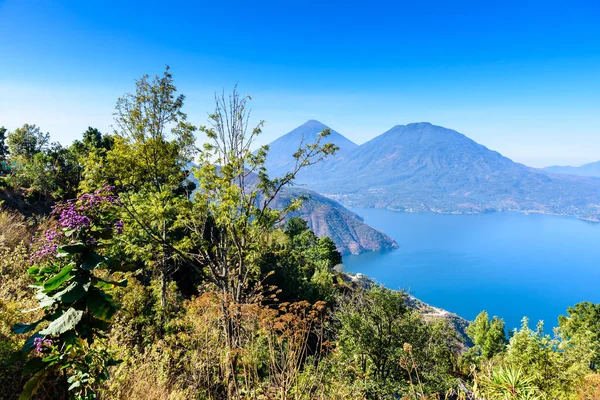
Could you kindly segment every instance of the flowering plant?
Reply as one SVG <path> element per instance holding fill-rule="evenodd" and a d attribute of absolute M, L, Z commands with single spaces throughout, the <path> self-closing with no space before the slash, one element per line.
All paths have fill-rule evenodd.
<path fill-rule="evenodd" d="M 75 200 L 56 206 L 53 212 L 58 221 L 58 230 L 47 230 L 37 243 L 37 249 L 31 257 L 32 266 L 27 272 L 37 281 L 32 287 L 36 289 L 39 305 L 35 310 L 43 309 L 43 317 L 32 324 L 18 324 L 13 327 L 13 333 L 24 334 L 34 332 L 26 341 L 18 357 L 25 360 L 24 374 L 34 374 L 24 387 L 21 399 L 31 398 L 48 374 L 61 369 L 69 373 L 69 390 L 79 399 L 95 398 L 94 385 L 108 377 L 107 368 L 115 362 L 105 351 L 98 351 L 92 347 L 94 341 L 109 324 L 117 308 L 109 294 L 104 291 L 113 287 L 126 285 L 126 280 L 116 282 L 100 278 L 96 270 L 104 269 L 109 277 L 112 272 L 127 270 L 126 266 L 118 260 L 107 256 L 106 247 L 115 236 L 122 233 L 124 224 L 118 217 L 121 204 L 112 187 L 106 186 L 93 193 L 83 195 Z M 37 327 L 46 325 L 42 330 Z"/>

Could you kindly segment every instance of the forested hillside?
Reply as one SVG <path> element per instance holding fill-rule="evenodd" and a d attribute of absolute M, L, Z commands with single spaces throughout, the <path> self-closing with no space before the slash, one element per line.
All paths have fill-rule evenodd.
<path fill-rule="evenodd" d="M 460 335 L 455 320 L 405 294 L 351 278 L 340 271 L 341 255 L 330 238 L 314 234 L 324 228 L 302 219 L 320 206 L 289 188 L 300 172 L 331 157 L 339 150 L 326 129 L 294 151 L 295 162 L 289 171 L 272 178 L 267 174 L 268 147 L 253 148 L 263 125 L 247 126 L 250 99 L 235 92 L 218 98 L 207 124 L 199 127 L 187 120 L 184 96 L 178 93 L 168 68 L 162 76 L 139 78 L 133 91 L 117 100 L 113 132 L 105 135 L 91 128 L 69 148 L 49 143 L 49 136 L 32 124 L 2 134 L 2 207 L 0 221 L 0 397 L 7 399 L 254 399 L 594 399 L 600 395 L 600 378 L 596 371 L 600 357 L 600 305 L 581 302 L 562 316 L 553 335 L 529 328 L 526 318 L 521 328 L 507 335 L 503 320 L 483 312 L 465 330 L 469 340 Z M 347 212 L 333 204 L 325 220 L 351 218 Z M 195 146 L 200 135 L 204 139 L 202 148 Z M 353 221 L 355 232 L 365 229 Z"/>

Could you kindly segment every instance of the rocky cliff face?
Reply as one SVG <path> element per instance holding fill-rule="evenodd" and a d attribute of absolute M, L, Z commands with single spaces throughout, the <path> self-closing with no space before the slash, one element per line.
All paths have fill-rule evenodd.
<path fill-rule="evenodd" d="M 397 243 L 384 233 L 375 229 L 364 223 L 360 217 L 333 200 L 302 188 L 286 188 L 278 197 L 274 204 L 275 208 L 282 208 L 290 202 L 292 198 L 303 196 L 307 197 L 299 211 L 293 213 L 290 217 L 296 216 L 305 219 L 314 233 L 319 237 L 328 236 L 333 240 L 342 255 L 363 253 L 369 251 L 377 251 L 390 250 L 398 247 Z"/>

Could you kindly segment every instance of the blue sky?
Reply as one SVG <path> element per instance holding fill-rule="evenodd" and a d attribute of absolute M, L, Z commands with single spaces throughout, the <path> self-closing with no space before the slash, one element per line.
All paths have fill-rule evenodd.
<path fill-rule="evenodd" d="M 170 65 L 180 91 L 187 95 L 186 109 L 192 122 L 204 125 L 215 92 L 239 83 L 240 91 L 252 95 L 255 117 L 267 121 L 262 140 L 266 143 L 309 119 L 318 119 L 359 144 L 398 124 L 425 121 L 452 128 L 511 158 L 530 165 L 579 164 L 600 159 L 600 1 L 502 1 L 410 1 L 329 2 L 323 1 L 145 1 L 141 2 L 93 1 L 0 0 L 0 124 L 12 129 L 26 122 L 38 124 L 63 144 L 75 139 L 90 125 L 109 131 L 116 97 L 133 90 L 134 80 L 142 75 L 161 73 L 166 63 Z"/>

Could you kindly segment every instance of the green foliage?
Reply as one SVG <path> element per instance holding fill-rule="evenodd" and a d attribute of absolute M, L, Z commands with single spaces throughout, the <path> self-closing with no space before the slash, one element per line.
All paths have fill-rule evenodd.
<path fill-rule="evenodd" d="M 2 167 L 8 158 L 9 152 L 8 147 L 6 143 L 8 130 L 3 126 L 1 127 L 0 128 L 0 172 L 4 171 L 3 170 Z"/>
<path fill-rule="evenodd" d="M 17 187 L 29 188 L 41 195 L 46 196 L 50 195 L 56 198 L 71 198 L 75 196 L 82 171 L 77 156 L 72 147 L 67 149 L 56 143 L 49 144 L 49 134 L 43 134 L 37 126 L 26 124 L 22 127 L 17 129 L 8 135 L 8 145 L 10 149 L 11 177 L 12 184 Z"/>
<path fill-rule="evenodd" d="M 37 154 L 44 151 L 47 147 L 49 143 L 49 134 L 41 132 L 40 128 L 35 125 L 26 124 L 21 127 L 16 129 L 8 134 L 7 142 L 10 154 L 13 159 L 23 158 L 26 160 L 30 160 Z"/>
<path fill-rule="evenodd" d="M 360 291 L 351 296 L 340 300 L 340 309 L 335 313 L 340 325 L 339 336 L 339 348 L 346 360 L 359 368 L 356 379 L 364 379 L 366 392 L 370 398 L 390 398 L 397 394 L 411 395 L 416 389 L 421 395 L 439 392 L 444 392 L 452 381 L 451 372 L 458 353 L 458 340 L 454 331 L 444 321 L 430 325 L 417 313 L 407 308 L 405 294 L 375 287 L 367 291 Z"/>
<path fill-rule="evenodd" d="M 493 317 L 491 321 L 488 318 L 488 314 L 486 311 L 482 311 L 476 318 L 474 322 L 467 328 L 467 333 L 475 345 L 475 348 L 472 350 L 482 357 L 488 360 L 505 350 L 507 342 L 504 321 L 495 316 Z"/>
<path fill-rule="evenodd" d="M 96 398 L 94 389 L 108 377 L 108 368 L 115 363 L 106 350 L 94 347 L 95 340 L 102 336 L 117 309 L 112 298 L 104 289 L 125 285 L 126 281 L 116 282 L 108 280 L 111 274 L 120 264 L 117 260 L 108 258 L 104 255 L 114 233 L 118 222 L 116 218 L 119 201 L 113 196 L 110 188 L 105 188 L 91 195 L 83 195 L 75 202 L 60 206 L 55 211 L 60 214 L 59 222 L 63 232 L 48 230 L 40 242 L 38 251 L 32 256 L 35 264 L 27 271 L 36 283 L 31 286 L 37 290 L 36 298 L 40 304 L 33 310 L 42 310 L 42 317 L 33 323 L 13 325 L 13 332 L 19 334 L 31 333 L 16 358 L 26 360 L 22 374 L 34 373 L 22 391 L 21 399 L 31 398 L 47 376 L 62 370 L 68 373 L 69 390 L 77 399 L 89 399 Z"/>
<path fill-rule="evenodd" d="M 145 263 L 162 279 L 163 307 L 166 307 L 166 293 L 168 281 L 181 259 L 190 260 L 179 250 L 177 242 L 181 239 L 180 227 L 175 224 L 181 213 L 189 209 L 189 195 L 186 191 L 187 167 L 194 153 L 194 126 L 187 122 L 187 115 L 182 111 L 185 97 L 178 94 L 168 67 L 163 75 L 154 77 L 145 76 L 136 82 L 136 92 L 118 99 L 115 116 L 115 135 L 112 139 L 101 138 L 98 132 L 90 128 L 84 136 L 82 146 L 106 149 L 106 153 L 93 152 L 86 160 L 84 178 L 81 186 L 85 191 L 110 183 L 116 186 L 123 204 L 121 217 L 126 226 L 122 243 L 124 251 L 134 259 Z"/>
<path fill-rule="evenodd" d="M 524 374 L 532 379 L 534 384 L 544 393 L 551 398 L 568 398 L 580 382 L 582 378 L 589 369 L 589 364 L 591 356 L 587 341 L 571 341 L 561 336 L 559 331 L 554 337 L 543 333 L 543 324 L 539 323 L 536 331 L 531 330 L 528 325 L 528 321 L 525 317 L 521 329 L 515 331 L 510 339 L 503 361 L 514 368 L 522 370 Z"/>
<path fill-rule="evenodd" d="M 479 397 L 491 400 L 536 400 L 544 398 L 543 394 L 534 383 L 534 379 L 524 374 L 522 370 L 508 367 L 498 367 L 483 375 L 477 376 L 475 391 Z"/>
<path fill-rule="evenodd" d="M 273 285 L 279 289 L 278 298 L 282 301 L 292 301 L 307 300 L 312 301 L 325 300 L 331 302 L 336 294 L 336 280 L 332 268 L 341 262 L 341 256 L 330 239 L 326 237 L 319 238 L 310 230 L 306 221 L 296 217 L 289 219 L 284 226 L 283 235 L 274 235 L 274 240 L 261 256 L 261 274 L 268 277 L 265 281 L 265 285 Z"/>
<path fill-rule="evenodd" d="M 72 145 L 73 151 L 78 154 L 79 157 L 86 157 L 90 153 L 100 151 L 106 152 L 111 149 L 114 142 L 114 138 L 108 135 L 104 135 L 96 128 L 89 127 L 84 133 L 81 141 L 76 140 Z"/>
<path fill-rule="evenodd" d="M 583 302 L 568 308 L 566 316 L 559 316 L 559 326 L 562 334 L 565 338 L 577 341 L 580 340 L 589 341 L 590 345 L 590 351 L 592 352 L 591 365 L 592 369 L 597 369 L 600 364 L 600 304 L 596 304 L 589 302 Z"/>

